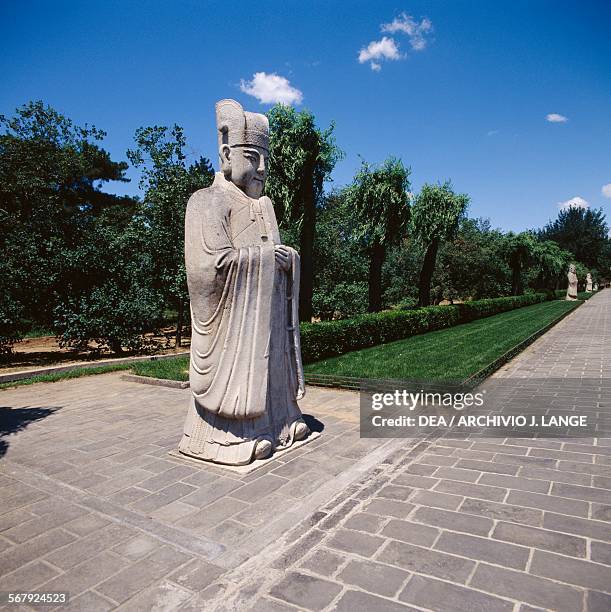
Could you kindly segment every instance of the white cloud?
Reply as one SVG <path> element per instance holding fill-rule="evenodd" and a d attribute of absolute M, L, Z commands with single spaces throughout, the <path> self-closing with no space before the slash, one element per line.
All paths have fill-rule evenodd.
<path fill-rule="evenodd" d="M 611 198 L 611 182 L 607 184 L 603 185 L 601 189 L 602 195 L 607 198 Z"/>
<path fill-rule="evenodd" d="M 487 132 L 487 136 L 492 136 L 496 135 L 500 133 L 499 130 L 490 130 Z"/>
<path fill-rule="evenodd" d="M 398 46 L 394 39 L 384 36 L 380 41 L 371 41 L 368 46 L 361 49 L 358 56 L 359 63 L 370 62 L 371 69 L 378 72 L 381 68 L 380 61 L 387 60 L 395 61 L 404 57 L 400 54 Z"/>
<path fill-rule="evenodd" d="M 433 24 L 426 16 L 418 21 L 411 16 L 403 12 L 390 23 L 385 23 L 380 26 L 382 33 L 397 34 L 405 34 L 408 38 L 411 48 L 416 51 L 421 51 L 425 49 L 428 43 L 428 36 L 433 30 Z M 403 59 L 407 56 L 399 51 L 399 45 L 392 36 L 384 36 L 379 40 L 374 40 L 360 50 L 358 60 L 361 64 L 369 62 L 372 71 L 381 71 L 383 61 L 394 61 Z"/>
<path fill-rule="evenodd" d="M 303 93 L 298 89 L 292 86 L 286 78 L 274 73 L 256 72 L 250 81 L 241 80 L 240 87 L 241 91 L 258 99 L 261 104 L 268 104 L 281 103 L 286 105 L 299 104 L 303 101 Z"/>
<path fill-rule="evenodd" d="M 550 122 L 551 123 L 565 123 L 569 120 L 568 119 L 567 117 L 557 113 L 551 113 L 546 115 L 546 121 Z"/>
<path fill-rule="evenodd" d="M 566 210 L 570 208 L 580 208 L 585 209 L 589 208 L 589 204 L 586 200 L 579 196 L 576 196 L 566 201 L 558 203 L 558 207 L 562 210 Z"/>
<path fill-rule="evenodd" d="M 400 32 L 407 35 L 412 49 L 419 51 L 425 49 L 428 42 L 425 36 L 433 31 L 433 25 L 429 18 L 422 18 L 419 22 L 409 15 L 403 12 L 390 23 L 382 24 L 381 29 L 382 32 L 395 33 Z"/>

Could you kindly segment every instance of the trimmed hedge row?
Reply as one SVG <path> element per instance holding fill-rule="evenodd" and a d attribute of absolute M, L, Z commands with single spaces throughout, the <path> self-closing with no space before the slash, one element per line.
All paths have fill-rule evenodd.
<path fill-rule="evenodd" d="M 518 296 L 479 300 L 460 304 L 427 307 L 404 311 L 391 311 L 361 315 L 350 319 L 301 324 L 301 337 L 303 361 L 307 363 L 361 349 L 402 339 L 427 332 L 445 328 L 519 308 L 554 299 L 554 294 L 537 293 Z"/>

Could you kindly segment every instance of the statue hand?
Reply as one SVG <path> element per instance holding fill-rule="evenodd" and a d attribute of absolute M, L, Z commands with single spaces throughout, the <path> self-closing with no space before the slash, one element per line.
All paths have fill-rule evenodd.
<path fill-rule="evenodd" d="M 291 255 L 288 247 L 281 245 L 274 246 L 275 256 L 276 263 L 279 269 L 285 272 L 288 272 L 291 266 Z"/>

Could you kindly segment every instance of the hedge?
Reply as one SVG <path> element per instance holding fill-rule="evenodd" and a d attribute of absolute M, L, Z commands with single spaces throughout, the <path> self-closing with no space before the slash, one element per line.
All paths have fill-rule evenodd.
<path fill-rule="evenodd" d="M 427 332 L 449 327 L 556 298 L 552 292 L 472 301 L 461 304 L 425 307 L 406 311 L 389 311 L 362 315 L 348 319 L 301 324 L 301 337 L 303 361 L 307 363 L 361 349 L 402 339 Z"/>

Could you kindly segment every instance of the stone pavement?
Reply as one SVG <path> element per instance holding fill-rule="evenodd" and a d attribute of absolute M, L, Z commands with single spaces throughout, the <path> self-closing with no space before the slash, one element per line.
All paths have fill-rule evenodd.
<path fill-rule="evenodd" d="M 122 381 L 117 374 L 0 391 L 1 452 L 0 471 L 0 590 L 69 590 L 74 610 L 249 610 L 266 611 L 308 610 L 395 611 L 413 609 L 452 610 L 611 610 L 611 439 L 432 438 L 425 440 L 361 440 L 358 436 L 358 396 L 348 392 L 310 388 L 301 408 L 323 433 L 316 441 L 277 457 L 262 469 L 242 476 L 217 467 L 199 466 L 167 455 L 177 445 L 189 392 Z M 533 392 L 550 377 L 605 381 L 611 360 L 611 291 L 603 291 L 569 316 L 494 376 L 516 378 L 523 393 Z M 571 407 L 604 409 L 610 401 L 585 390 L 583 399 L 570 397 Z"/>

